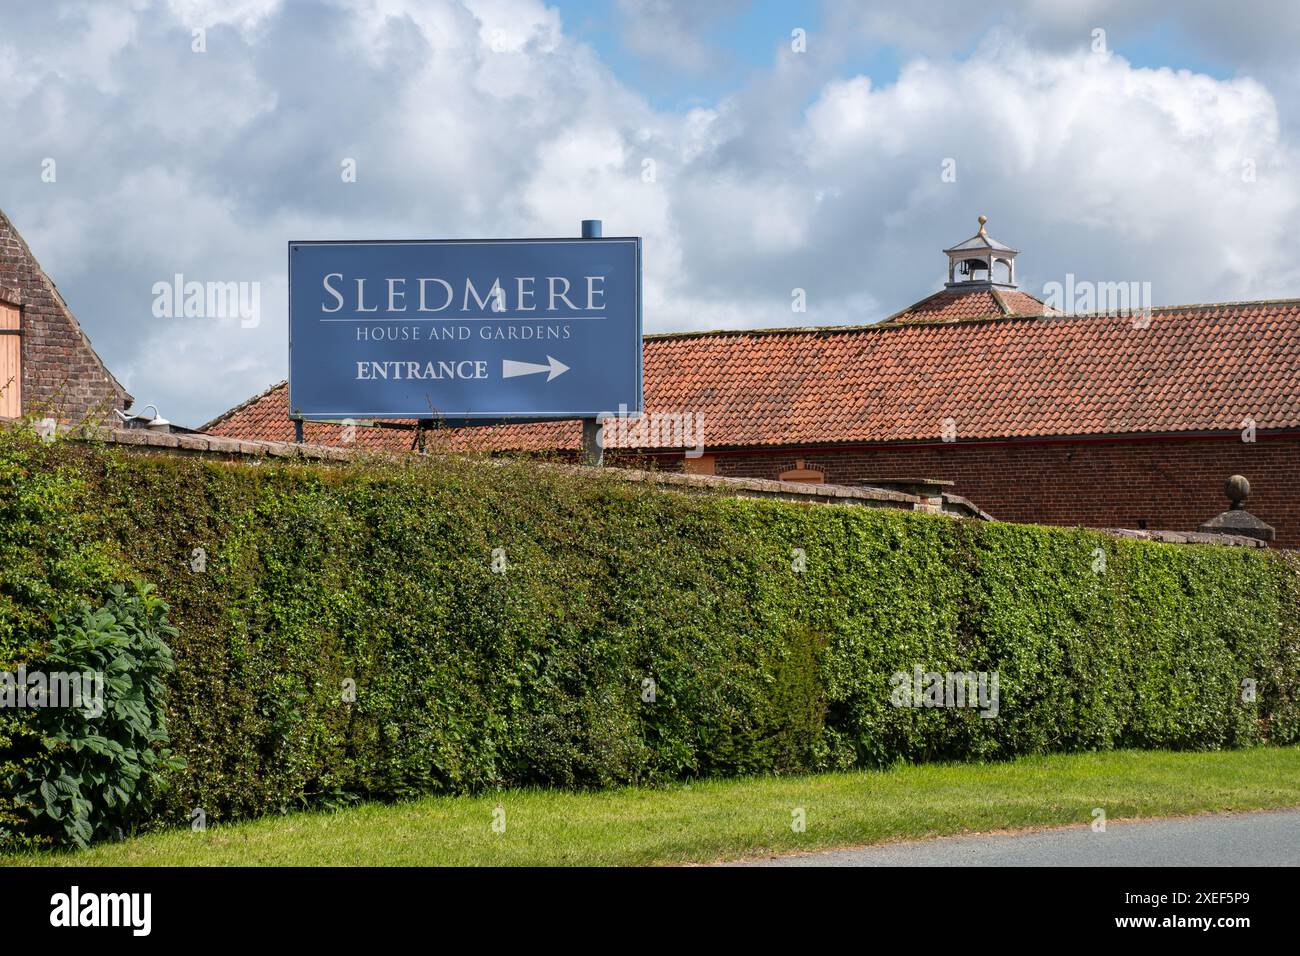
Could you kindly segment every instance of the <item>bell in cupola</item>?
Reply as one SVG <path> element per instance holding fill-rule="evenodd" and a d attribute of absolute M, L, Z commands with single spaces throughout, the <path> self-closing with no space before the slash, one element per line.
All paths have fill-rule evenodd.
<path fill-rule="evenodd" d="M 949 258 L 948 278 L 947 287 L 970 287 L 974 285 L 995 286 L 1002 288 L 1015 288 L 1014 261 L 1018 251 L 990 237 L 985 228 L 987 218 L 981 214 L 978 218 L 979 229 L 976 235 L 944 251 Z"/>

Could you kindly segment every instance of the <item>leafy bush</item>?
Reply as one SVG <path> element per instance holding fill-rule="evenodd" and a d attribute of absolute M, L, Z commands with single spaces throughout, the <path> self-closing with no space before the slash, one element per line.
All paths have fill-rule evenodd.
<path fill-rule="evenodd" d="M 48 706 L 35 710 L 29 730 L 40 746 L 18 761 L 19 769 L 6 780 L 17 808 L 31 816 L 35 832 L 57 844 L 84 846 L 95 840 L 123 834 L 148 817 L 166 774 L 184 766 L 165 748 L 164 679 L 173 669 L 171 652 L 164 639 L 177 633 L 166 621 L 167 606 L 147 584 L 137 583 L 131 591 L 115 584 L 107 604 L 96 610 L 84 602 L 58 622 L 42 667 L 46 674 L 94 675 L 83 693 L 76 706 Z"/>
<path fill-rule="evenodd" d="M 0 433 L 0 673 L 14 673 L 19 666 L 44 659 L 56 619 L 84 599 L 105 594 L 112 582 L 124 579 L 125 569 L 108 546 L 94 534 L 93 505 L 83 469 L 77 461 L 67 461 L 64 448 L 41 441 L 32 429 L 12 428 Z M 32 753 L 31 712 L 0 708 L 0 782 L 19 772 L 18 752 Z M 0 851 L 31 846 L 36 839 L 28 830 L 29 815 L 14 806 L 12 788 L 0 787 Z"/>
<path fill-rule="evenodd" d="M 1081 530 L 958 521 L 942 516 L 686 494 L 523 463 L 440 457 L 404 462 L 218 464 L 191 458 L 134 455 L 63 443 L 0 491 L 0 502 L 55 473 L 82 486 L 93 539 L 129 572 L 154 582 L 172 607 L 176 669 L 167 679 L 170 743 L 187 765 L 171 772 L 159 813 L 179 825 L 198 807 L 213 821 L 345 800 L 525 785 L 592 787 L 735 773 L 784 772 L 1124 746 L 1211 748 L 1300 741 L 1300 576 L 1293 556 L 1242 549 L 1152 544 Z M 996 671 L 1001 684 L 999 717 L 985 720 L 976 710 L 892 706 L 891 675 L 924 671 Z M 790 560 L 797 547 L 807 556 L 801 573 Z M 0 477 L 11 453 L 0 440 Z"/>

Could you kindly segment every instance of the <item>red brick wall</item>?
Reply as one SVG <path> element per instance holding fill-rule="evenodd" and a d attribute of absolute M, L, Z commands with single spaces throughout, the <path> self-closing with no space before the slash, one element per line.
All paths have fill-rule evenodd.
<path fill-rule="evenodd" d="M 715 453 L 717 475 L 773 478 L 803 458 L 806 467 L 824 469 L 828 483 L 853 484 L 864 478 L 941 478 L 957 482 L 951 489 L 1001 520 L 1072 526 L 1192 530 L 1229 506 L 1222 487 L 1228 475 L 1239 473 L 1250 479 L 1252 492 L 1246 508 L 1277 529 L 1276 547 L 1300 548 L 1300 437 L 1261 437 L 1249 444 L 1237 438 L 1101 441 L 872 447 L 832 450 L 804 448 L 777 453 Z"/>
<path fill-rule="evenodd" d="M 106 419 L 114 408 L 126 408 L 131 398 L 106 369 L 77 322 L 9 220 L 0 211 L 0 298 L 20 307 L 22 331 L 22 402 L 24 414 L 37 410 L 66 422 L 78 422 L 88 417 L 98 420 Z"/>

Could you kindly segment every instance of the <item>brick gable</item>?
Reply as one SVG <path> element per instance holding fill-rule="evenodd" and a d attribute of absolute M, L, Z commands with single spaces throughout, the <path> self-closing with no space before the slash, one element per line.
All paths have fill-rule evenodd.
<path fill-rule="evenodd" d="M 0 298 L 19 309 L 22 332 L 22 413 L 38 410 L 66 422 L 78 422 L 89 417 L 97 421 L 106 420 L 114 408 L 127 408 L 133 399 L 107 369 L 59 293 L 9 219 L 0 210 Z"/>

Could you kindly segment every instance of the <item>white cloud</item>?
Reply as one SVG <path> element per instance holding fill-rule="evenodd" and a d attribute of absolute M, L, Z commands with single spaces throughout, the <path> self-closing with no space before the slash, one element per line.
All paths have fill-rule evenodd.
<path fill-rule="evenodd" d="M 607 233 L 645 237 L 646 330 L 867 322 L 881 318 L 936 288 L 944 275 L 941 248 L 974 232 L 976 214 L 989 214 L 991 233 L 1023 250 L 1017 271 L 1031 292 L 1071 271 L 1083 279 L 1149 279 L 1160 302 L 1295 295 L 1300 289 L 1288 237 L 1300 200 L 1295 151 L 1265 83 L 1151 69 L 1004 30 L 994 32 L 967 58 L 913 56 L 894 81 L 818 74 L 826 62 L 782 54 L 751 85 L 718 102 L 682 113 L 659 110 L 619 82 L 591 48 L 566 36 L 557 12 L 537 0 L 326 0 L 285 4 L 235 0 L 219 5 L 140 3 L 104 37 L 94 38 L 91 7 L 70 2 L 0 15 L 0 127 L 21 133 L 0 155 L 0 203 L 24 232 L 108 361 L 139 397 L 179 422 L 199 423 L 285 375 L 284 273 L 287 239 L 576 234 L 580 218 L 603 217 Z M 150 315 L 151 285 L 178 272 L 203 281 L 261 281 L 263 320 L 257 329 L 240 329 L 237 321 L 157 320 Z M 210 30 L 208 54 L 190 53 L 188 27 L 198 16 Z M 59 183 L 41 184 L 38 165 L 45 155 L 59 159 Z M 358 182 L 341 182 L 342 159 L 357 160 Z M 791 312 L 794 288 L 807 290 L 808 313 Z M 941 181 L 943 159 L 956 160 L 957 183 Z M 1242 182 L 1245 160 L 1255 162 L 1256 182 Z"/>
<path fill-rule="evenodd" d="M 617 0 L 623 44 L 633 54 L 674 70 L 698 74 L 717 64 L 718 52 L 707 40 L 707 31 L 721 18 L 742 8 L 744 0 Z"/>
<path fill-rule="evenodd" d="M 246 34 L 254 30 L 266 19 L 280 8 L 282 0 L 167 0 L 167 7 L 178 22 L 188 28 L 208 28 L 225 25 L 233 26 Z M 137 1 L 136 7 L 147 8 L 148 4 Z"/>
<path fill-rule="evenodd" d="M 683 171 L 693 180 L 691 229 L 683 229 L 687 260 L 706 262 L 710 276 L 734 262 L 733 286 L 742 287 L 745 275 L 781 275 L 789 285 L 820 285 L 835 300 L 856 290 L 887 291 L 881 298 L 903 305 L 938 280 L 942 263 L 936 250 L 973 232 L 976 213 L 991 215 L 993 233 L 1023 249 L 1027 277 L 1053 278 L 1067 271 L 1150 279 L 1165 302 L 1294 294 L 1298 276 L 1283 238 L 1300 205 L 1295 148 L 1280 137 L 1275 103 L 1265 88 L 1250 79 L 1222 81 L 1190 73 L 1135 68 L 1118 56 L 1043 53 L 1005 36 L 993 38 L 966 61 L 913 61 L 893 84 L 877 88 L 863 76 L 827 83 L 795 134 L 801 165 L 789 164 L 778 145 L 750 156 L 749 181 L 760 184 L 763 165 L 780 171 L 781 190 L 754 189 L 751 204 L 725 186 L 734 169 Z M 760 230 L 751 230 L 751 239 L 707 233 L 704 223 L 745 221 L 746 215 L 773 214 L 799 185 L 833 188 L 836 197 L 812 211 L 797 248 L 765 259 Z M 941 163 L 956 160 L 957 183 L 941 182 Z M 1243 162 L 1256 162 L 1258 181 L 1243 182 Z M 697 165 L 716 163 L 716 152 Z"/>

